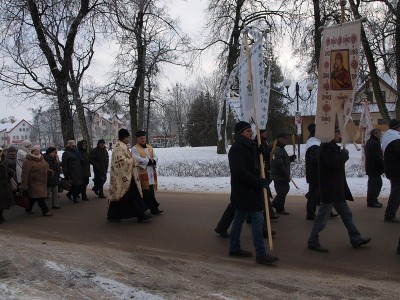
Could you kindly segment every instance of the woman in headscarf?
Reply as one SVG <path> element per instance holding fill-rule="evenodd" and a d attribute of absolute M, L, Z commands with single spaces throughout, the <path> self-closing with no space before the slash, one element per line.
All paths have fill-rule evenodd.
<path fill-rule="evenodd" d="M 45 200 L 47 197 L 47 181 L 48 175 L 52 175 L 53 171 L 51 170 L 41 154 L 39 146 L 32 146 L 30 154 L 26 155 L 26 158 L 23 163 L 22 170 L 21 183 L 20 187 L 23 191 L 28 193 L 30 201 L 30 207 L 26 209 L 26 213 L 32 214 L 32 208 L 37 201 L 43 216 L 52 216 L 46 204 Z"/>
<path fill-rule="evenodd" d="M 130 135 L 127 129 L 120 129 L 118 133 L 118 140 L 114 148 L 112 155 L 110 173 L 109 204 L 107 219 L 110 222 L 119 222 L 123 219 L 137 217 L 138 222 L 142 222 L 151 217 L 152 216 L 144 212 L 147 210 L 142 198 L 143 196 L 139 177 L 137 169 L 137 162 L 133 157 L 128 145 L 130 140 Z"/>
<path fill-rule="evenodd" d="M 60 162 L 58 157 L 57 150 L 55 147 L 49 147 L 46 151 L 46 152 L 43 156 L 45 160 L 48 164 L 50 169 L 54 172 L 52 176 L 48 176 L 47 185 L 48 194 L 48 198 L 50 198 L 52 203 L 52 209 L 59 209 L 61 208 L 59 204 L 58 186 L 60 178 L 60 173 L 61 171 L 60 166 Z"/>
<path fill-rule="evenodd" d="M 14 171 L 9 167 L 4 155 L 2 147 L 0 149 L 0 224 L 5 221 L 3 214 L 4 209 L 9 209 L 14 202 L 11 186 L 11 179 L 14 175 Z"/>

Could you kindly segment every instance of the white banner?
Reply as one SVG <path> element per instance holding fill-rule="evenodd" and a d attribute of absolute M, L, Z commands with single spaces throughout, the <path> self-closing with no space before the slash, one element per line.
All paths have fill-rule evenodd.
<path fill-rule="evenodd" d="M 350 119 L 353 106 L 355 89 L 357 83 L 359 64 L 359 53 L 361 34 L 361 20 L 345 23 L 324 28 L 319 65 L 316 122 L 316 137 L 323 142 L 328 142 L 332 140 L 334 136 L 334 129 L 336 122 L 336 115 L 342 134 L 343 140 L 348 141 L 352 141 L 354 132 L 351 122 L 348 124 Z M 345 129 L 350 126 L 349 130 Z"/>
<path fill-rule="evenodd" d="M 361 135 L 362 155 L 362 161 L 365 165 L 365 154 L 364 150 L 366 142 L 369 140 L 370 136 L 371 130 L 374 129 L 374 125 L 370 114 L 369 105 L 367 101 L 366 100 L 363 104 L 362 112 L 361 113 L 360 122 L 359 126 Z"/>

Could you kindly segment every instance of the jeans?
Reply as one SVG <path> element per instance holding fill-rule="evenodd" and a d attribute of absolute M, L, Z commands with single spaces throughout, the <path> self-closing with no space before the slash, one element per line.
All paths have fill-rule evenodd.
<path fill-rule="evenodd" d="M 58 191 L 58 187 L 57 185 L 55 186 L 47 186 L 47 194 L 49 199 L 51 199 L 52 206 L 55 207 L 59 206 L 59 198 Z"/>
<path fill-rule="evenodd" d="M 391 185 L 391 189 L 385 214 L 385 218 L 390 219 L 394 218 L 398 209 L 400 205 L 400 180 L 390 180 Z"/>
<path fill-rule="evenodd" d="M 276 193 L 276 195 L 273 201 L 272 202 L 272 206 L 276 208 L 277 212 L 285 211 L 285 207 L 284 207 L 287 194 L 288 194 L 290 187 L 289 182 L 285 181 L 274 181 L 274 185 Z"/>
<path fill-rule="evenodd" d="M 379 202 L 378 201 L 378 197 L 381 191 L 382 185 L 382 179 L 381 175 L 376 175 L 378 176 L 368 176 L 368 180 L 367 199 L 367 204 L 371 204 Z"/>
<path fill-rule="evenodd" d="M 238 251 L 241 249 L 240 242 L 240 237 L 242 229 L 243 224 L 246 219 L 247 215 L 250 215 L 252 222 L 252 230 L 253 244 L 255 248 L 256 252 L 256 256 L 263 256 L 267 254 L 267 250 L 264 243 L 263 232 L 264 217 L 261 211 L 246 212 L 236 209 L 234 218 L 232 224 L 230 235 L 230 251 Z"/>
<path fill-rule="evenodd" d="M 319 245 L 319 234 L 325 227 L 328 221 L 333 207 L 334 207 L 341 218 L 348 231 L 351 244 L 356 243 L 361 240 L 361 236 L 353 221 L 352 217 L 352 213 L 349 207 L 346 202 L 333 203 L 321 202 L 319 208 L 317 215 L 314 221 L 312 231 L 307 243 L 310 245 Z"/>

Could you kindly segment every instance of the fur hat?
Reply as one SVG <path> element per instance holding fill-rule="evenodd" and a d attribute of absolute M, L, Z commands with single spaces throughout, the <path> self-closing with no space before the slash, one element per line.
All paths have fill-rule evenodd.
<path fill-rule="evenodd" d="M 146 132 L 142 130 L 138 130 L 135 134 L 136 137 L 139 137 L 146 136 Z"/>
<path fill-rule="evenodd" d="M 99 139 L 97 145 L 101 144 L 105 144 L 105 140 L 104 139 L 100 139 L 100 141 Z"/>
<path fill-rule="evenodd" d="M 400 120 L 395 119 L 391 119 L 393 120 L 390 120 L 389 124 L 389 128 L 391 129 L 395 129 L 399 127 L 400 127 Z"/>
<path fill-rule="evenodd" d="M 41 149 L 39 145 L 33 145 L 35 146 L 31 147 L 30 152 L 31 150 L 31 154 L 34 150 L 39 150 L 40 152 L 40 148 Z"/>
<path fill-rule="evenodd" d="M 30 148 L 32 147 L 32 142 L 29 140 L 25 140 L 22 142 L 22 146 L 29 149 Z"/>
<path fill-rule="evenodd" d="M 121 140 L 125 138 L 130 136 L 130 134 L 128 130 L 123 128 L 119 130 L 118 135 L 118 139 Z"/>
<path fill-rule="evenodd" d="M 244 121 L 239 121 L 235 126 L 235 134 L 239 134 L 245 130 L 246 129 L 251 128 L 251 125 L 248 123 Z"/>

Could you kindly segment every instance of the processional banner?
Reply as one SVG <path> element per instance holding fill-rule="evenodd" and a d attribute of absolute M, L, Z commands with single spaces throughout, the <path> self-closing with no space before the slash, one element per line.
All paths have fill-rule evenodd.
<path fill-rule="evenodd" d="M 357 133 L 357 129 L 351 119 L 351 114 L 354 102 L 354 95 L 357 83 L 359 64 L 359 58 L 361 34 L 361 20 L 345 23 L 324 28 L 323 35 L 322 46 L 320 54 L 318 78 L 317 106 L 316 121 L 316 137 L 323 142 L 328 142 L 332 140 L 334 136 L 334 129 L 336 122 L 336 116 L 342 135 L 343 141 L 346 143 L 352 142 Z"/>

